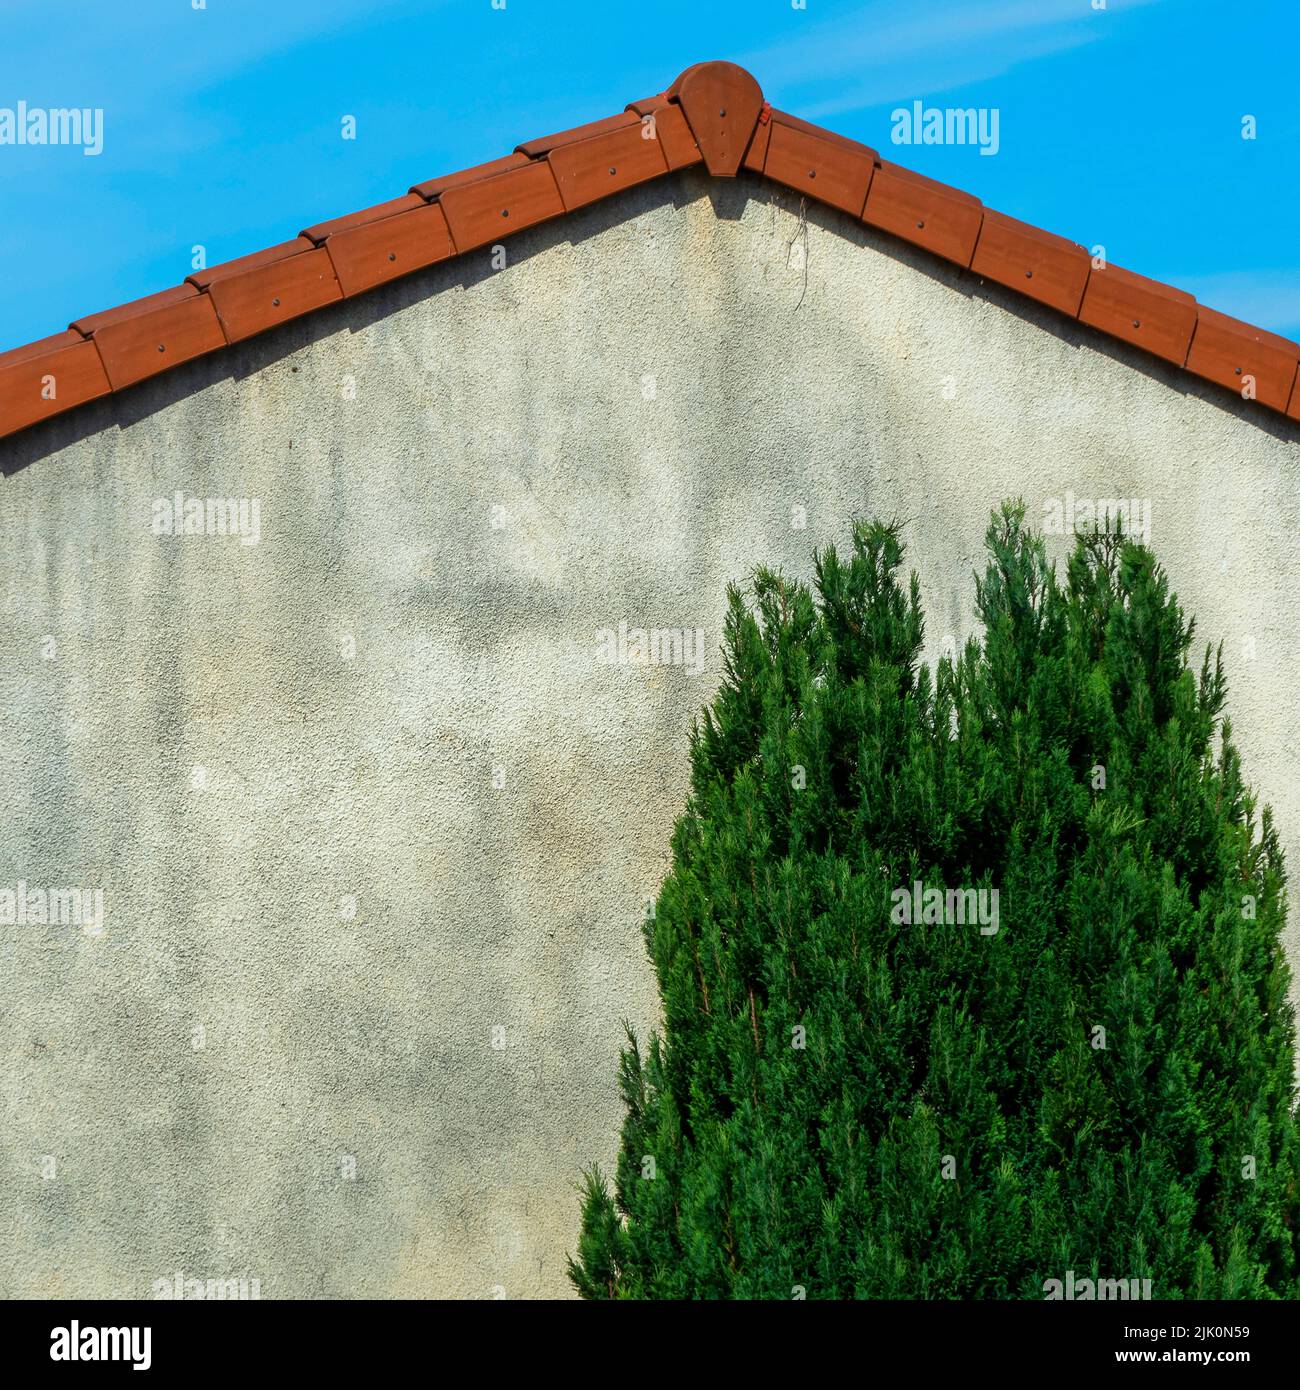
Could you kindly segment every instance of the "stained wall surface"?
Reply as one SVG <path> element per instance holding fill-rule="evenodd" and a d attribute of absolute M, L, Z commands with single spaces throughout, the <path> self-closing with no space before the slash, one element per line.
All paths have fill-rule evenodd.
<path fill-rule="evenodd" d="M 638 921 L 666 866 L 670 829 L 686 792 L 688 728 L 716 685 L 725 587 L 762 562 L 807 576 L 813 547 L 845 540 L 854 515 L 900 517 L 928 610 L 927 656 L 973 633 L 972 582 L 990 507 L 1019 494 L 1037 519 L 1053 499 L 1137 498 L 1150 502 L 1151 536 L 1204 640 L 1223 640 L 1247 773 L 1274 806 L 1292 863 L 1300 864 L 1300 547 L 1300 434 L 1295 426 L 824 210 L 749 178 L 723 184 L 692 172 L 512 238 L 504 270 L 476 252 L 0 443 L 0 887 L 103 889 L 103 923 L 0 925 L 0 1294 L 152 1297 L 160 1279 L 257 1279 L 261 1296 L 564 1296 L 582 1165 L 614 1156 L 620 1112 L 614 1076 L 623 1018 L 650 1027 L 656 998 Z M 176 496 L 256 500 L 260 537 L 154 535 L 155 501 Z M 596 634 L 620 626 L 704 632 L 704 666 L 608 662 Z"/>

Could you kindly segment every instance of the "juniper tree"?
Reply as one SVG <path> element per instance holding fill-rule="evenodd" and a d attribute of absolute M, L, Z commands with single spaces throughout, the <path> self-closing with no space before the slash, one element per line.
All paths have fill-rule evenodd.
<path fill-rule="evenodd" d="M 662 1000 L 662 1029 L 644 1050 L 631 1030 L 619 1067 L 626 1112 L 613 1194 L 597 1169 L 588 1171 L 573 1282 L 585 1297 L 1043 1298 L 1048 1279 L 1150 1279 L 1153 1298 L 1297 1295 L 1293 1021 L 1279 940 L 1285 913 L 1283 861 L 1271 816 L 1248 791 L 1226 717 L 1222 653 L 1188 667 L 1193 633 L 1150 550 L 1113 533 L 1079 539 L 1061 579 L 1015 505 L 993 515 L 975 601 L 984 636 L 931 668 L 921 660 L 923 625 L 917 578 L 902 586 L 898 530 L 882 523 L 855 527 L 851 555 L 820 554 L 811 587 L 759 570 L 749 598 L 730 592 L 721 689 L 692 734 L 690 798 L 672 834 L 673 861 L 645 933 Z M 916 884 L 951 905 L 950 891 L 997 893 L 996 929 L 911 910 Z"/>

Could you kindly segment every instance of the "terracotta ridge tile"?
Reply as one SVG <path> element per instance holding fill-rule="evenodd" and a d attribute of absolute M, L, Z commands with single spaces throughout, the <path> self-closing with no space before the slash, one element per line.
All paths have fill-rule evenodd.
<path fill-rule="evenodd" d="M 879 160 L 875 151 L 867 146 L 840 138 L 829 138 L 815 127 L 803 122 L 792 124 L 774 112 L 763 136 L 754 137 L 765 146 L 762 170 L 766 175 L 800 192 L 847 212 L 855 218 L 861 217 Z"/>
<path fill-rule="evenodd" d="M 876 167 L 862 214 L 863 221 L 966 267 L 971 264 L 982 227 L 983 208 L 979 199 L 970 194 L 882 159 Z"/>
<path fill-rule="evenodd" d="M 410 192 L 354 213 L 333 218 L 316 224 L 301 231 L 300 237 L 308 239 L 318 246 L 330 236 L 349 229 L 387 218 L 424 205 L 426 201 L 418 194 Z"/>
<path fill-rule="evenodd" d="M 993 280 L 1048 305 L 1072 317 L 1077 317 L 1090 273 L 1091 257 L 1083 246 L 985 207 L 979 236 L 970 265 L 973 273 Z"/>
<path fill-rule="evenodd" d="M 207 290 L 227 339 L 234 343 L 344 297 L 327 250 L 313 247 L 298 254 L 291 254 L 245 268 L 238 273 L 225 275 L 212 282 Z"/>
<path fill-rule="evenodd" d="M 1078 315 L 1080 321 L 1140 347 L 1181 367 L 1185 364 L 1197 318 L 1196 302 L 1192 295 L 1108 262 L 1105 267 L 1091 270 Z"/>
<path fill-rule="evenodd" d="M 720 61 L 693 65 L 682 74 L 668 91 L 679 104 L 711 175 L 715 177 L 735 177 L 739 171 L 755 134 L 765 102 L 761 89 L 752 75 L 733 63 Z"/>
<path fill-rule="evenodd" d="M 543 156 L 554 149 L 635 125 L 641 124 L 637 115 L 625 109 L 624 112 L 594 121 L 545 137 L 521 143 L 516 148 L 516 153 L 520 153 L 531 159 Z"/>
<path fill-rule="evenodd" d="M 630 120 L 578 141 L 563 143 L 551 149 L 546 156 L 566 211 L 570 210 L 669 172 L 670 164 L 659 135 L 660 121 L 656 116 L 646 124 L 633 115 Z"/>
<path fill-rule="evenodd" d="M 324 243 L 343 295 L 350 296 L 456 254 L 441 203 L 427 203 L 416 197 L 416 207 L 393 216 L 359 224 L 331 233 Z"/>
<path fill-rule="evenodd" d="M 494 175 L 444 189 L 438 196 L 457 250 L 461 252 L 492 243 L 523 228 L 566 212 L 549 160 L 530 161 L 521 156 L 521 163 Z"/>
<path fill-rule="evenodd" d="M 96 328 L 93 339 L 98 348 L 109 380 L 114 390 L 118 390 L 227 345 L 228 339 L 218 318 L 211 296 L 188 287 L 192 295 L 157 304 L 144 312 L 105 322 Z"/>
<path fill-rule="evenodd" d="M 70 329 L 64 333 L 0 354 L 0 435 L 10 434 L 110 393 L 111 387 L 96 342 Z"/>
<path fill-rule="evenodd" d="M 651 97 L 628 103 L 625 110 L 635 113 L 642 116 L 653 113 L 669 102 L 669 94 L 665 91 Z"/>
<path fill-rule="evenodd" d="M 1202 305 L 1198 305 L 1196 321 L 1186 362 L 1187 370 L 1242 395 L 1243 399 L 1255 400 L 1276 410 L 1285 411 L 1291 398 L 1300 359 L 1300 344 Z"/>
<path fill-rule="evenodd" d="M 84 336 L 71 327 L 57 333 L 38 340 L 9 349 L 0 354 L 0 368 L 10 367 L 39 356 L 49 353 L 67 345 L 85 340 Z"/>
<path fill-rule="evenodd" d="M 523 165 L 529 163 L 528 157 L 516 151 L 508 155 L 412 186 L 409 191 L 429 201 L 439 197 L 442 193 Z"/>
<path fill-rule="evenodd" d="M 204 291 L 211 285 L 223 279 L 283 260 L 314 249 L 314 243 L 308 238 L 301 235 L 294 239 L 193 273 L 187 277 L 187 282 Z"/>
<path fill-rule="evenodd" d="M 200 291 L 187 281 L 181 284 L 110 309 L 78 319 L 69 326 L 84 336 L 89 337 L 99 329 L 118 322 L 197 295 Z"/>
<path fill-rule="evenodd" d="M 869 155 L 878 166 L 881 162 L 881 157 L 875 149 L 861 142 L 834 132 L 775 108 L 767 107 L 767 114 L 770 121 L 855 151 Z"/>

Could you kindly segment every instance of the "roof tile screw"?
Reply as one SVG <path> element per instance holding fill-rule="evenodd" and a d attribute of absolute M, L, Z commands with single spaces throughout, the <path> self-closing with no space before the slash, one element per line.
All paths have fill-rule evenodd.
<path fill-rule="evenodd" d="M 1236 375 L 1242 375 L 1242 368 L 1238 367 L 1234 369 Z"/>
<path fill-rule="evenodd" d="M 389 261 L 391 262 L 396 260 L 396 256 L 395 252 L 390 252 L 388 256 Z"/>
<path fill-rule="evenodd" d="M 279 307 L 281 302 L 278 297 L 273 299 L 273 307 Z"/>
<path fill-rule="evenodd" d="M 165 345 L 160 343 L 157 349 L 159 353 L 165 353 Z"/>
<path fill-rule="evenodd" d="M 1132 326 L 1137 329 L 1141 327 L 1141 321 L 1135 318 L 1132 322 Z"/>
<path fill-rule="evenodd" d="M 916 225 L 918 229 L 924 229 L 925 225 L 924 220 L 919 220 Z"/>
<path fill-rule="evenodd" d="M 609 169 L 610 176 L 615 176 L 617 171 L 615 166 L 611 166 Z"/>
<path fill-rule="evenodd" d="M 814 168 L 809 171 L 808 177 L 811 179 L 815 179 L 817 175 L 817 172 Z"/>
<path fill-rule="evenodd" d="M 1025 272 L 1027 279 L 1033 279 L 1033 273 L 1032 269 Z"/>
<path fill-rule="evenodd" d="M 503 209 L 501 214 L 503 218 L 509 217 L 509 212 L 508 207 L 507 209 Z"/>

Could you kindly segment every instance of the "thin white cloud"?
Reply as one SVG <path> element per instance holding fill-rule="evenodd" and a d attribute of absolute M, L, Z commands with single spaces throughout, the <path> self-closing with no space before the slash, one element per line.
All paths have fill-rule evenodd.
<path fill-rule="evenodd" d="M 799 114 L 808 120 L 819 121 L 838 114 L 929 96 L 1001 76 L 1020 64 L 1074 49 L 1095 41 L 1098 36 L 1074 31 L 1038 36 L 1034 41 L 1021 41 L 1013 57 L 996 50 L 942 56 L 938 58 L 922 57 L 906 63 L 900 61 L 887 70 L 871 74 L 868 79 L 843 88 L 821 101 L 799 102 Z"/>
<path fill-rule="evenodd" d="M 91 6 L 77 24 L 67 24 L 54 44 L 50 38 L 50 21 L 43 7 L 33 7 L 28 13 L 5 17 L 5 44 L 11 53 L 24 53 L 23 92 L 39 103 L 41 90 L 63 92 L 79 82 L 89 92 L 116 94 L 123 73 L 131 74 L 124 90 L 144 103 L 178 90 L 194 94 L 295 45 L 371 24 L 385 12 L 410 8 L 413 0 L 370 0 L 362 7 L 354 0 L 315 0 L 309 5 L 268 4 L 265 0 L 214 0 L 204 10 L 193 10 L 187 0 L 177 0 L 160 13 L 157 4 Z M 138 66 L 141 53 L 158 53 L 159 62 Z M 422 9 L 436 8 L 447 0 L 425 0 Z M 83 99 L 64 98 L 64 104 L 86 104 Z"/>
<path fill-rule="evenodd" d="M 1093 10 L 1086 0 L 1013 0 L 977 5 L 965 0 L 941 0 L 900 13 L 895 0 L 876 0 L 849 16 L 817 24 L 802 37 L 749 53 L 737 60 L 758 74 L 769 89 L 815 84 L 823 99 L 816 113 L 805 102 L 800 111 L 810 115 L 857 109 L 906 96 L 920 96 L 996 76 L 1019 64 L 1106 37 L 1115 19 L 1125 11 L 1158 3 L 1162 0 L 1108 0 L 1106 10 Z"/>

